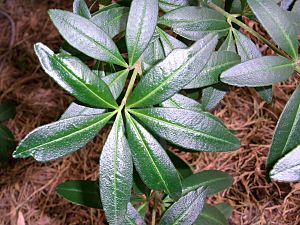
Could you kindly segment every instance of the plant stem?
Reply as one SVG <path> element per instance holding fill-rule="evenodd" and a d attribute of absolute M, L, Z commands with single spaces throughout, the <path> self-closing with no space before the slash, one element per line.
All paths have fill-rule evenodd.
<path fill-rule="evenodd" d="M 128 85 L 124 98 L 122 100 L 121 104 L 119 108 L 119 112 L 120 111 L 123 109 L 127 102 L 129 96 L 134 86 L 135 81 L 137 77 L 138 71 L 137 69 L 134 69 L 133 74 Z"/>
<path fill-rule="evenodd" d="M 209 7 L 213 9 L 221 14 L 226 17 L 229 21 L 234 23 L 241 27 L 248 32 L 257 38 L 261 41 L 269 46 L 273 51 L 282 56 L 286 58 L 291 59 L 291 58 L 287 53 L 283 52 L 279 49 L 272 43 L 268 40 L 258 33 L 241 21 L 237 19 L 236 18 L 235 16 L 227 12 L 218 6 L 211 2 L 210 2 L 208 3 L 207 3 Z"/>
<path fill-rule="evenodd" d="M 157 202 L 156 192 L 154 192 L 154 203 L 152 213 L 152 223 L 150 224 L 155 225 L 156 223 L 156 216 Z"/>

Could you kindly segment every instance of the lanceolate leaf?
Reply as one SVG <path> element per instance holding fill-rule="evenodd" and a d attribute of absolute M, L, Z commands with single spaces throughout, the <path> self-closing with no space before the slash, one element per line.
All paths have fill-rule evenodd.
<path fill-rule="evenodd" d="M 233 67 L 226 71 L 221 74 L 221 81 L 228 84 L 236 86 L 261 87 L 269 85 L 286 80 L 292 73 L 294 69 L 294 64 L 289 60 L 280 56 L 266 56 L 264 57 L 258 58 L 244 62 Z"/>
<path fill-rule="evenodd" d="M 227 220 L 231 215 L 233 210 L 231 206 L 225 203 L 220 203 L 213 206 L 218 209 L 225 217 Z"/>
<path fill-rule="evenodd" d="M 161 146 L 147 130 L 146 130 L 137 122 L 126 112 L 127 130 L 128 139 L 132 153 L 135 167 L 139 173 L 141 178 L 146 185 L 150 188 L 156 190 L 160 190 L 165 192 L 175 199 L 181 196 L 181 183 L 180 178 L 176 170 L 165 151 Z"/>
<path fill-rule="evenodd" d="M 38 161 L 46 161 L 53 160 L 71 153 L 79 149 L 87 144 L 104 126 L 114 114 L 112 113 L 106 113 L 98 115 L 91 115 L 79 116 L 61 120 L 47 125 L 42 126 L 36 129 L 30 133 L 21 141 L 19 145 L 13 154 L 13 157 L 18 158 L 22 158 L 32 156 Z"/>
<path fill-rule="evenodd" d="M 88 7 L 85 1 L 86 0 L 74 0 L 73 5 L 73 11 L 74 13 L 88 19 L 92 18 L 91 17 L 91 15 Z"/>
<path fill-rule="evenodd" d="M 228 34 L 225 40 L 222 44 L 219 49 L 219 51 L 230 51 L 235 53 L 237 52 L 236 49 L 235 43 L 233 38 L 232 29 L 231 29 Z"/>
<path fill-rule="evenodd" d="M 60 119 L 61 120 L 70 118 L 80 116 L 98 115 L 99 115 L 105 112 L 107 110 L 101 109 L 97 109 L 84 106 L 80 105 L 76 103 L 71 103 L 70 105 L 62 115 Z"/>
<path fill-rule="evenodd" d="M 192 99 L 180 94 L 175 94 L 174 96 L 167 100 L 162 103 L 161 105 L 166 108 L 177 108 L 186 109 L 203 112 L 203 108 L 202 105 L 193 99 Z"/>
<path fill-rule="evenodd" d="M 140 57 L 146 48 L 151 39 L 155 29 L 157 21 L 158 13 L 158 0 L 133 0 L 131 4 L 127 26 L 126 31 L 126 40 L 128 52 L 129 64 L 132 66 Z"/>
<path fill-rule="evenodd" d="M 119 52 L 115 44 L 109 36 L 95 24 L 87 19 L 72 13 L 66 11 L 58 10 L 50 10 L 49 14 L 54 24 L 60 33 L 68 43 L 77 49 L 89 56 L 99 60 L 115 64 L 122 66 L 127 67 L 126 63 Z"/>
<path fill-rule="evenodd" d="M 126 220 L 124 224 L 127 225 L 146 225 L 143 219 L 137 210 L 133 207 L 131 203 L 128 203 L 126 218 Z"/>
<path fill-rule="evenodd" d="M 100 159 L 99 169 L 100 187 L 101 198 L 104 210 L 106 214 L 107 219 L 110 224 L 124 224 L 127 207 L 130 200 L 132 183 L 133 175 L 133 166 L 131 154 L 127 141 L 125 137 L 123 121 L 121 113 L 118 113 L 117 117 L 110 133 L 103 148 Z"/>
<path fill-rule="evenodd" d="M 235 37 L 238 52 L 241 57 L 242 62 L 257 58 L 262 57 L 262 53 L 258 50 L 256 46 L 250 39 L 240 32 L 234 29 L 233 28 L 233 32 Z M 256 89 L 264 100 L 268 102 L 272 102 L 272 86 L 268 86 L 266 87 L 262 87 L 256 88 Z"/>
<path fill-rule="evenodd" d="M 191 168 L 185 161 L 175 154 L 169 151 L 168 150 L 168 155 L 174 165 L 178 171 L 182 178 L 185 178 L 193 174 L 193 172 Z"/>
<path fill-rule="evenodd" d="M 87 104 L 95 107 L 106 108 L 117 108 L 117 104 L 110 91 L 106 84 L 83 63 L 76 58 L 69 55 L 61 54 L 55 55 L 49 48 L 42 44 L 39 43 L 34 46 L 35 47 L 35 51 L 45 72 L 53 78 L 57 83 L 80 101 Z"/>
<path fill-rule="evenodd" d="M 298 58 L 298 45 L 297 36 L 295 28 L 289 19 L 284 11 L 272 0 L 266 0 L 262 1 L 258 0 L 248 0 L 248 3 L 254 13 L 258 19 L 270 35 L 275 42 L 284 50 L 294 58 Z"/>
<path fill-rule="evenodd" d="M 194 224 L 195 225 L 227 225 L 229 224 L 226 218 L 216 207 L 206 204 L 205 204 L 200 215 L 199 215 Z"/>
<path fill-rule="evenodd" d="M 293 94 L 286 105 L 280 117 L 276 127 L 269 153 L 267 161 L 267 170 L 270 171 L 276 162 L 282 157 L 289 152 L 298 145 L 300 145 L 300 131 L 299 133 L 300 127 L 300 85 Z"/>
<path fill-rule="evenodd" d="M 202 95 L 202 103 L 203 107 L 207 110 L 211 110 L 215 107 L 217 106 L 217 105 L 224 97 L 229 90 L 228 86 L 221 83 L 218 84 L 204 89 L 203 88 Z"/>
<path fill-rule="evenodd" d="M 113 37 L 122 32 L 125 31 L 125 30 L 127 23 L 129 12 L 129 8 L 127 7 L 115 7 L 96 14 L 96 15 L 91 18 L 91 21 L 94 23 L 104 31 L 111 37 Z"/>
<path fill-rule="evenodd" d="M 6 102 L 1 102 L 0 105 L 0 122 L 7 120 L 14 117 L 16 112 L 16 106 L 14 102 L 8 101 L 4 101 Z"/>
<path fill-rule="evenodd" d="M 14 150 L 16 146 L 16 142 L 12 133 L 7 127 L 1 124 L 0 125 L 0 165 L 1 163 L 1 162 L 5 164 L 7 163 L 9 159 L 9 155 L 11 155 L 11 151 L 13 151 Z"/>
<path fill-rule="evenodd" d="M 231 176 L 224 172 L 217 170 L 205 170 L 195 174 L 194 174 L 184 179 L 182 184 L 183 186 L 183 194 L 185 194 L 193 190 L 195 190 L 202 186 L 207 188 L 207 195 L 211 195 L 219 192 L 224 190 L 229 187 L 233 184 L 233 179 Z"/>
<path fill-rule="evenodd" d="M 170 108 L 151 108 L 147 109 L 138 109 L 130 110 L 131 113 L 140 119 L 142 123 L 146 125 L 151 130 L 163 138 L 179 146 L 189 149 L 199 151 L 220 151 L 218 152 L 235 150 L 239 148 L 239 142 L 235 136 L 219 122 L 204 113 L 184 109 Z"/>
<path fill-rule="evenodd" d="M 189 192 L 189 193 L 182 197 L 169 208 L 163 215 L 160 222 L 160 225 L 192 225 L 197 218 L 199 214 L 200 214 L 205 202 L 206 192 L 205 188 L 200 187 L 200 188 L 194 191 Z"/>
<path fill-rule="evenodd" d="M 125 84 L 128 74 L 129 71 L 127 70 L 123 70 L 109 75 L 102 78 L 102 80 L 106 83 L 115 99 L 117 99 L 122 92 L 124 88 Z"/>
<path fill-rule="evenodd" d="M 229 25 L 225 19 L 225 17 L 213 10 L 205 7 L 201 8 L 194 6 L 188 6 L 186 7 L 182 7 L 167 13 L 159 19 L 159 23 L 165 25 L 169 26 L 173 28 L 175 32 L 182 36 L 193 36 L 193 40 L 201 39 L 205 34 L 213 32 L 217 33 L 221 36 L 226 35 L 229 29 Z M 192 32 L 195 34 L 191 35 L 191 33 Z"/>
<path fill-rule="evenodd" d="M 142 61 L 147 63 L 148 64 L 152 66 L 156 64 L 164 58 L 165 58 L 164 50 L 162 45 L 160 39 L 156 37 L 148 46 L 145 51 L 143 55 L 144 55 L 143 59 Z"/>
<path fill-rule="evenodd" d="M 211 56 L 208 62 L 204 68 L 189 84 L 184 87 L 184 89 L 190 89 L 199 88 L 212 85 L 218 83 L 220 74 L 226 70 L 239 63 L 240 63 L 240 57 L 236 53 L 229 51 L 217 51 L 219 52 L 214 52 Z"/>
<path fill-rule="evenodd" d="M 92 208 L 102 208 L 102 205 L 100 197 L 99 188 L 98 182 L 94 181 L 80 180 L 76 181 L 67 181 L 63 183 L 60 183 L 56 188 L 56 193 L 58 194 L 72 203 Z"/>
<path fill-rule="evenodd" d="M 191 5 L 189 4 L 196 2 L 192 0 L 159 0 L 159 6 L 162 10 L 166 12 L 171 11 L 173 10 L 181 7 Z"/>
<path fill-rule="evenodd" d="M 270 175 L 271 179 L 282 182 L 295 182 L 300 181 L 300 146 L 299 146 L 293 150 L 286 155 L 277 162 L 274 167 L 270 173 Z"/>
<path fill-rule="evenodd" d="M 153 105 L 160 103 L 174 95 L 188 83 L 197 75 L 198 75 L 207 62 L 217 42 L 217 35 L 207 35 L 206 37 L 196 42 L 189 49 L 177 49 L 173 51 L 162 61 L 149 70 L 134 90 L 128 101 L 128 107 L 139 107 Z"/>
<path fill-rule="evenodd" d="M 168 34 L 164 31 L 158 27 L 156 29 L 160 37 L 160 38 L 164 51 L 166 57 L 168 55 L 175 49 L 181 48 L 180 49 L 188 47 L 185 44 L 174 37 Z"/>

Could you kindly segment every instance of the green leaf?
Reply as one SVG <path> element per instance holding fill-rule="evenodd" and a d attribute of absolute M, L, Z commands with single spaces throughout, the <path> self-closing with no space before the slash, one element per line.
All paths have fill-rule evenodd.
<path fill-rule="evenodd" d="M 135 166 L 141 178 L 146 185 L 151 189 L 163 191 L 170 195 L 172 198 L 176 199 L 181 196 L 181 181 L 176 169 L 170 160 L 166 152 L 161 146 L 158 141 L 155 140 L 153 136 L 136 121 L 126 112 L 126 124 L 128 139 L 132 153 Z"/>
<path fill-rule="evenodd" d="M 132 66 L 140 57 L 146 48 L 152 37 L 154 33 L 157 21 L 158 13 L 158 0 L 133 0 L 131 4 L 127 26 L 126 31 L 126 40 L 128 52 L 129 65 Z"/>
<path fill-rule="evenodd" d="M 195 43 L 189 49 L 176 49 L 171 53 L 162 61 L 150 69 L 136 87 L 128 100 L 127 107 L 140 107 L 158 104 L 171 97 L 191 81 L 203 69 L 216 45 L 218 36 L 210 34 Z"/>
<path fill-rule="evenodd" d="M 103 108 L 117 108 L 118 106 L 115 100 L 106 84 L 86 66 L 86 65 L 76 58 L 69 55 L 61 54 L 56 55 L 46 46 L 40 43 L 39 43 L 34 46 L 37 55 L 43 68 L 47 74 L 51 76 L 60 86 L 66 90 L 80 101 L 87 104 L 96 107 Z"/>
<path fill-rule="evenodd" d="M 185 44 L 174 37 L 168 34 L 164 31 L 158 27 L 157 26 L 156 30 L 159 35 L 160 39 L 162 45 L 164 50 L 165 56 L 169 55 L 174 49 L 182 49 L 188 47 Z"/>
<path fill-rule="evenodd" d="M 151 190 L 145 185 L 135 168 L 134 167 L 133 174 L 133 189 L 134 193 L 141 195 L 144 195 L 148 197 L 150 196 Z M 143 200 L 144 202 L 144 199 Z"/>
<path fill-rule="evenodd" d="M 27 157 L 32 156 L 38 161 L 46 161 L 53 160 L 71 153 L 79 149 L 87 144 L 105 125 L 114 114 L 115 113 L 105 113 L 98 115 L 91 115 L 79 116 L 61 120 L 47 125 L 42 126 L 34 130 L 30 133 L 22 140 L 17 148 L 13 153 L 13 157 L 18 158 L 23 158 Z"/>
<path fill-rule="evenodd" d="M 118 113 L 117 117 L 110 133 L 103 148 L 100 159 L 99 168 L 100 189 L 101 199 L 106 216 L 107 219 L 110 224 L 124 224 L 127 207 L 130 200 L 133 175 L 133 166 L 131 154 L 129 146 L 125 136 L 125 129 L 123 123 L 122 114 Z"/>
<path fill-rule="evenodd" d="M 272 141 L 268 157 L 266 166 L 268 171 L 270 171 L 274 165 L 278 160 L 297 146 L 300 145 L 300 131 L 299 133 L 300 127 L 300 84 L 290 98 L 283 111 L 278 121 Z"/>
<path fill-rule="evenodd" d="M 216 52 L 213 52 L 208 62 L 204 68 L 189 84 L 184 87 L 184 89 L 190 89 L 199 88 L 216 84 L 219 82 L 219 78 L 221 73 L 239 63 L 240 63 L 240 57 L 236 53 L 229 51 L 220 51 Z"/>
<path fill-rule="evenodd" d="M 293 72 L 294 68 L 294 64 L 289 60 L 280 56 L 265 56 L 263 57 L 254 59 L 244 62 L 233 67 L 229 69 L 221 74 L 221 81 L 228 84 L 236 86 L 259 87 L 263 86 L 272 85 L 272 84 L 286 80 Z"/>
<path fill-rule="evenodd" d="M 61 120 L 70 118 L 80 116 L 98 115 L 103 113 L 107 110 L 101 109 L 97 109 L 84 106 L 78 104 L 74 102 L 70 104 L 70 105 L 62 115 L 60 119 Z"/>
<path fill-rule="evenodd" d="M 13 151 L 14 150 L 16 146 L 16 142 L 12 133 L 8 128 L 1 124 L 0 125 L 0 163 L 7 163 L 9 159 L 9 155 L 11 155 L 11 151 Z"/>
<path fill-rule="evenodd" d="M 219 49 L 219 51 L 230 51 L 235 53 L 237 52 L 234 39 L 233 40 L 232 30 L 231 28 L 225 40 L 222 44 Z"/>
<path fill-rule="evenodd" d="M 115 44 L 109 36 L 91 21 L 75 14 L 66 11 L 60 10 L 49 10 L 49 14 L 52 21 L 60 33 L 67 42 L 75 48 L 79 50 L 89 56 L 96 59 L 126 67 L 128 67 L 126 63 L 119 52 Z"/>
<path fill-rule="evenodd" d="M 115 99 L 117 99 L 122 92 L 124 88 L 128 74 L 129 71 L 128 70 L 125 70 L 114 73 L 113 73 L 102 78 L 102 80 L 106 83 Z"/>
<path fill-rule="evenodd" d="M 239 142 L 237 138 L 219 122 L 207 115 L 207 113 L 198 112 L 184 109 L 170 108 L 151 108 L 147 109 L 133 109 L 129 111 L 139 119 L 140 119 L 142 123 L 155 133 L 174 144 L 191 150 L 202 151 L 218 151 L 220 152 L 234 150 L 239 148 Z"/>
<path fill-rule="evenodd" d="M 143 57 L 144 55 L 142 62 L 144 62 L 152 66 L 156 64 L 160 61 L 165 58 L 164 50 L 160 40 L 158 37 L 155 37 L 154 39 L 148 46 L 144 52 Z"/>
<path fill-rule="evenodd" d="M 182 183 L 183 187 L 183 194 L 185 194 L 189 192 L 197 189 L 202 186 L 207 188 L 207 195 L 212 195 L 228 188 L 233 184 L 233 179 L 231 176 L 224 172 L 217 170 L 205 170 L 195 174 L 194 174 L 184 179 Z"/>
<path fill-rule="evenodd" d="M 56 193 L 62 197 L 75 204 L 85 206 L 91 208 L 102 208 L 102 204 L 101 202 L 98 183 L 95 181 L 82 180 L 79 180 L 75 181 L 67 181 L 63 183 L 60 183 L 56 188 Z"/>
<path fill-rule="evenodd" d="M 228 86 L 221 83 L 218 84 L 210 87 L 208 87 L 202 90 L 202 104 L 206 111 L 207 110 L 211 110 L 218 105 L 219 102 L 224 98 L 226 94 L 229 90 Z"/>
<path fill-rule="evenodd" d="M 226 218 L 216 207 L 206 204 L 205 204 L 200 215 L 199 215 L 194 224 L 195 225 L 229 225 L 229 224 Z"/>
<path fill-rule="evenodd" d="M 262 1 L 258 0 L 248 0 L 248 3 L 255 15 L 264 27 L 268 33 L 277 44 L 290 55 L 294 58 L 298 58 L 298 47 L 297 34 L 295 28 L 289 19 L 284 11 L 272 0 L 266 0 Z"/>
<path fill-rule="evenodd" d="M 175 154 L 169 151 L 167 153 L 168 155 L 175 167 L 178 171 L 182 178 L 185 178 L 193 174 L 193 172 L 191 168 L 185 161 Z"/>
<path fill-rule="evenodd" d="M 220 203 L 213 206 L 215 207 L 224 215 L 226 219 L 230 219 L 229 218 L 231 215 L 233 210 L 231 206 L 225 203 Z"/>
<path fill-rule="evenodd" d="M 167 100 L 163 102 L 162 103 L 161 105 L 166 108 L 176 108 L 187 109 L 202 112 L 203 110 L 203 109 L 202 105 L 193 99 L 192 99 L 180 94 L 175 94 L 174 96 Z"/>
<path fill-rule="evenodd" d="M 137 210 L 133 207 L 131 203 L 129 203 L 127 209 L 126 220 L 124 224 L 127 225 L 146 225 L 146 224 L 141 216 Z"/>
<path fill-rule="evenodd" d="M 129 13 L 129 8 L 127 7 L 114 7 L 116 8 L 111 8 L 102 12 L 98 13 L 92 17 L 90 21 L 94 23 L 110 36 L 111 38 L 124 31 L 126 27 Z"/>
<path fill-rule="evenodd" d="M 102 78 L 107 75 L 106 74 L 105 68 L 103 62 L 99 61 L 98 60 L 94 66 L 93 66 L 92 70 L 98 77 Z"/>
<path fill-rule="evenodd" d="M 296 182 L 300 181 L 300 146 L 298 146 L 278 161 L 273 168 L 270 173 L 270 176 L 272 180 L 283 182 Z"/>
<path fill-rule="evenodd" d="M 182 197 L 169 208 L 163 215 L 159 224 L 162 225 L 192 225 L 197 218 L 199 214 L 200 214 L 205 202 L 206 193 L 206 189 L 202 187 L 200 187 L 200 188 L 194 191 L 189 192 L 189 193 Z"/>
<path fill-rule="evenodd" d="M 197 40 L 201 38 L 205 35 L 212 32 L 217 33 L 221 36 L 223 36 L 227 34 L 230 27 L 225 18 L 225 17 L 220 14 L 214 10 L 205 7 L 201 8 L 194 6 L 188 6 L 186 7 L 182 7 L 169 12 L 164 15 L 159 19 L 158 23 L 164 25 L 172 27 L 174 32 L 182 36 L 192 40 Z"/>
<path fill-rule="evenodd" d="M 9 119 L 14 117 L 16 113 L 16 104 L 14 102 L 10 101 L 3 101 L 5 102 L 0 102 L 0 122 L 5 121 Z"/>
<path fill-rule="evenodd" d="M 197 1 L 195 0 L 159 0 L 159 6 L 164 12 L 168 12 L 184 6 L 195 5 L 197 5 Z"/>
<path fill-rule="evenodd" d="M 73 13 L 74 13 L 88 19 L 92 18 L 91 17 L 91 15 L 88 7 L 85 1 L 86 0 L 74 0 L 73 5 Z"/>
<path fill-rule="evenodd" d="M 258 50 L 256 46 L 250 39 L 240 32 L 234 29 L 233 28 L 233 32 L 235 37 L 238 52 L 241 57 L 242 62 L 247 61 L 253 59 L 262 57 L 262 53 Z M 256 89 L 264 100 L 269 103 L 272 101 L 272 86 L 268 86 L 266 87 L 262 87 L 256 88 Z"/>

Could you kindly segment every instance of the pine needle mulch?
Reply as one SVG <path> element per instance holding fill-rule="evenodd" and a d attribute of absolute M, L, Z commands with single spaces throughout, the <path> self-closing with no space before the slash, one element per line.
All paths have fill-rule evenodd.
<path fill-rule="evenodd" d="M 229 223 L 236 225 L 276 225 L 300 225 L 300 184 L 282 184 L 267 181 L 265 173 L 265 163 L 274 128 L 281 112 L 287 100 L 299 82 L 300 76 L 295 74 L 289 81 L 275 86 L 274 91 L 274 99 L 272 104 L 267 104 L 261 100 L 253 89 L 232 88 L 218 107 L 214 110 L 214 114 L 221 118 L 229 128 L 235 130 L 238 137 L 241 141 L 243 147 L 238 151 L 227 153 L 177 153 L 184 159 L 192 165 L 196 172 L 206 169 L 218 169 L 230 173 L 234 178 L 234 185 L 223 193 L 213 196 L 208 200 L 212 203 L 226 202 L 235 209 Z M 0 5 L 0 101 L 10 99 L 17 102 L 17 116 L 6 123 L 18 141 L 33 129 L 43 124 L 55 121 L 73 99 L 69 96 L 50 79 L 41 69 L 33 51 L 33 43 L 42 42 L 57 50 L 61 40 L 52 25 L 46 13 L 49 8 L 71 9 L 72 1 L 50 0 L 46 1 L 30 0 L 1 0 Z M 57 184 L 66 180 L 88 179 L 96 180 L 98 175 L 98 159 L 109 128 L 105 128 L 102 133 L 83 149 L 62 159 L 47 163 L 39 163 L 31 159 L 11 160 L 10 167 L 0 168 L 0 225 L 24 224 L 33 225 L 92 224 L 104 224 L 105 218 L 102 211 L 73 205 L 69 203 L 55 194 L 55 188 Z M 265 51 L 264 46 L 259 46 Z"/>

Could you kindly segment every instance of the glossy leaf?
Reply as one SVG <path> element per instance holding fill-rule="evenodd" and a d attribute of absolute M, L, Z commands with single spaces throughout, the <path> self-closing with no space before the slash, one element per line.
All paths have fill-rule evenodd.
<path fill-rule="evenodd" d="M 176 94 L 169 99 L 163 102 L 161 105 L 166 108 L 177 108 L 186 109 L 203 112 L 203 108 L 201 104 L 194 100 L 183 95 L 179 94 Z"/>
<path fill-rule="evenodd" d="M 150 188 L 155 190 L 159 190 L 163 191 L 168 194 L 173 198 L 176 199 L 181 196 L 181 183 L 180 178 L 175 168 L 164 149 L 161 146 L 158 141 L 155 140 L 153 136 L 136 121 L 126 112 L 126 117 L 127 131 L 128 139 L 132 153 L 133 158 L 135 167 L 144 183 Z"/>
<path fill-rule="evenodd" d="M 227 34 L 229 29 L 229 25 L 225 19 L 226 18 L 214 10 L 205 7 L 201 8 L 194 6 L 188 6 L 186 7 L 182 7 L 167 13 L 161 17 L 158 22 L 160 24 L 172 27 L 175 33 L 192 40 L 197 40 L 201 38 L 206 34 L 214 32 L 219 34 L 219 36 L 223 36 Z"/>
<path fill-rule="evenodd" d="M 113 73 L 102 78 L 102 80 L 106 83 L 115 99 L 117 99 L 122 92 L 124 88 L 128 74 L 129 71 L 128 70 L 125 70 L 114 73 Z"/>
<path fill-rule="evenodd" d="M 295 182 L 300 181 L 300 146 L 298 146 L 278 161 L 274 166 L 270 173 L 270 176 L 272 180 L 283 182 Z"/>
<path fill-rule="evenodd" d="M 70 104 L 70 105 L 62 115 L 60 119 L 61 120 L 70 118 L 80 116 L 98 115 L 99 115 L 105 112 L 107 110 L 102 109 L 98 109 L 92 108 L 77 104 L 77 103 L 74 102 Z"/>
<path fill-rule="evenodd" d="M 169 151 L 168 150 L 168 155 L 175 167 L 178 171 L 182 178 L 185 178 L 193 174 L 193 172 L 191 168 L 185 161 L 175 154 Z"/>
<path fill-rule="evenodd" d="M 233 209 L 231 206 L 225 203 L 220 203 L 213 206 L 216 207 L 225 217 L 227 219 L 231 216 Z"/>
<path fill-rule="evenodd" d="M 60 183 L 56 188 L 56 193 L 60 195 L 62 197 L 75 204 L 84 206 L 92 208 L 102 208 L 102 205 L 100 197 L 99 188 L 98 182 L 94 181 L 82 180 L 79 180 L 75 181 L 67 181 L 63 183 Z"/>
<path fill-rule="evenodd" d="M 295 28 L 282 9 L 272 0 L 266 0 L 262 1 L 258 0 L 248 0 L 248 3 L 255 15 L 264 27 L 268 33 L 277 44 L 290 55 L 294 58 L 298 58 L 298 45 L 297 36 Z"/>
<path fill-rule="evenodd" d="M 221 81 L 228 84 L 236 86 L 259 87 L 263 86 L 272 85 L 272 84 L 286 80 L 293 72 L 294 68 L 294 64 L 289 60 L 280 56 L 266 56 L 264 57 L 258 58 L 247 61 L 237 65 L 229 69 L 221 74 Z"/>
<path fill-rule="evenodd" d="M 229 89 L 226 85 L 220 83 L 220 84 L 215 85 L 210 87 L 208 87 L 202 90 L 202 104 L 206 111 L 207 110 L 211 110 L 215 107 L 216 107 L 219 102 L 224 98 Z"/>
<path fill-rule="evenodd" d="M 197 1 L 193 0 L 159 0 L 159 6 L 164 12 L 168 12 L 181 7 L 186 6 L 193 5 L 193 2 L 195 5 Z"/>
<path fill-rule="evenodd" d="M 233 28 L 233 32 L 235 37 L 238 52 L 241 57 L 242 62 L 257 58 L 262 57 L 262 53 L 258 50 L 256 46 L 250 39 L 240 32 L 234 29 Z M 272 101 L 272 86 L 268 86 L 266 87 L 262 87 L 256 88 L 256 89 L 264 100 L 269 103 Z"/>
<path fill-rule="evenodd" d="M 18 158 L 23 158 L 27 157 L 32 156 L 38 161 L 47 161 L 59 158 L 75 151 L 86 145 L 92 138 L 96 136 L 99 131 L 100 131 L 113 115 L 113 113 L 105 113 L 98 115 L 91 115 L 79 116 L 61 120 L 47 125 L 42 126 L 34 130 L 30 133 L 22 140 L 17 148 L 13 154 L 13 157 Z"/>
<path fill-rule="evenodd" d="M 182 49 L 188 47 L 185 44 L 174 37 L 168 34 L 164 31 L 158 27 L 156 28 L 158 35 L 159 33 L 160 40 L 164 50 L 165 56 L 169 55 L 174 49 Z"/>
<path fill-rule="evenodd" d="M 199 214 L 200 214 L 205 202 L 206 193 L 206 189 L 202 187 L 200 187 L 200 188 L 194 191 L 189 192 L 189 193 L 182 197 L 169 208 L 163 215 L 159 224 L 162 225 L 193 225 Z"/>
<path fill-rule="evenodd" d="M 217 41 L 217 35 L 207 35 L 206 37 L 196 42 L 189 49 L 176 49 L 171 53 L 162 61 L 149 70 L 138 84 L 128 100 L 127 107 L 140 107 L 158 104 L 171 97 L 181 89 L 195 77 L 203 69 L 216 45 Z"/>
<path fill-rule="evenodd" d="M 49 14 L 52 21 L 60 33 L 67 42 L 75 48 L 79 50 L 89 56 L 96 59 L 126 67 L 128 67 L 126 63 L 119 52 L 115 44 L 109 36 L 95 24 L 87 19 L 72 13 L 66 11 L 58 10 L 49 10 Z"/>
<path fill-rule="evenodd" d="M 121 113 L 119 113 L 103 148 L 100 159 L 99 168 L 100 190 L 103 207 L 107 219 L 110 224 L 124 224 L 127 207 L 130 200 L 133 175 L 133 166 L 131 154 L 129 146 L 125 137 L 123 121 Z"/>
<path fill-rule="evenodd" d="M 98 13 L 91 18 L 91 21 L 94 23 L 109 35 L 111 38 L 124 31 L 126 27 L 129 13 L 129 8 L 127 7 L 114 7 L 116 8 L 111 8 L 102 12 Z"/>
<path fill-rule="evenodd" d="M 139 109 L 129 110 L 134 115 L 146 126 L 151 130 L 160 136 L 176 145 L 192 150 L 201 151 L 219 151 L 219 152 L 235 150 L 239 148 L 239 141 L 234 135 L 219 122 L 204 113 L 184 109 L 170 108 L 151 108 L 147 109 Z"/>
<path fill-rule="evenodd" d="M 190 89 L 199 88 L 216 84 L 219 82 L 219 77 L 221 73 L 239 63 L 240 63 L 240 57 L 236 53 L 229 51 L 220 51 L 212 53 L 212 54 L 208 62 L 204 68 L 189 84 L 184 87 L 184 89 Z"/>
<path fill-rule="evenodd" d="M 155 29 L 157 21 L 158 13 L 158 0 L 133 0 L 131 4 L 127 26 L 126 31 L 126 41 L 127 45 L 128 53 L 129 64 L 132 66 L 140 57 L 146 48 L 151 39 Z"/>
<path fill-rule="evenodd" d="M 92 70 L 98 77 L 103 78 L 105 76 L 106 76 L 105 70 L 103 62 L 99 61 L 97 61 L 93 67 Z"/>
<path fill-rule="evenodd" d="M 216 207 L 206 204 L 205 204 L 200 215 L 199 215 L 194 224 L 195 225 L 229 225 L 229 224 L 226 218 Z"/>
<path fill-rule="evenodd" d="M 289 152 L 297 146 L 300 145 L 300 131 L 299 133 L 300 127 L 300 87 L 299 85 L 290 98 L 283 111 L 280 117 L 276 126 L 275 131 L 269 153 L 266 166 L 268 171 L 270 171 L 274 165 L 278 160 Z"/>
<path fill-rule="evenodd" d="M 280 7 L 284 9 L 284 10 L 288 10 L 292 5 L 294 1 L 295 0 L 282 0 L 280 4 Z"/>
<path fill-rule="evenodd" d="M 212 195 L 219 192 L 224 190 L 229 187 L 233 184 L 233 179 L 231 176 L 224 172 L 217 170 L 205 170 L 195 174 L 194 174 L 184 179 L 182 184 L 183 186 L 183 194 L 185 194 L 193 190 L 195 190 L 202 186 L 207 188 L 207 195 Z"/>
<path fill-rule="evenodd" d="M 85 1 L 86 0 L 74 0 L 73 5 L 73 11 L 74 13 L 88 19 L 92 18 L 91 17 L 91 15 L 88 7 Z"/>
<path fill-rule="evenodd" d="M 89 105 L 96 107 L 117 108 L 117 104 L 110 91 L 106 84 L 89 69 L 86 65 L 76 58 L 69 55 L 61 54 L 55 55 L 49 48 L 42 44 L 39 43 L 35 45 L 35 51 L 45 72 L 53 78 L 60 86 L 66 90 L 80 101 Z"/>
<path fill-rule="evenodd" d="M 5 121 L 9 119 L 14 117 L 16 113 L 16 106 L 14 102 L 10 101 L 3 101 L 5 102 L 0 102 L 0 122 Z"/>
<path fill-rule="evenodd" d="M 158 37 L 155 37 L 155 41 L 154 39 L 148 46 L 144 52 L 143 57 L 144 55 L 142 62 L 145 62 L 151 66 L 155 65 L 156 64 L 160 61 L 165 58 L 164 50 L 160 40 Z"/>
<path fill-rule="evenodd" d="M 235 43 L 232 32 L 232 30 L 231 28 L 225 40 L 222 44 L 219 49 L 219 51 L 230 51 L 235 53 L 237 52 L 236 48 Z"/>
<path fill-rule="evenodd" d="M 128 203 L 126 218 L 126 220 L 124 224 L 127 225 L 146 225 L 146 224 L 141 216 L 137 210 L 133 207 L 131 203 Z"/>

